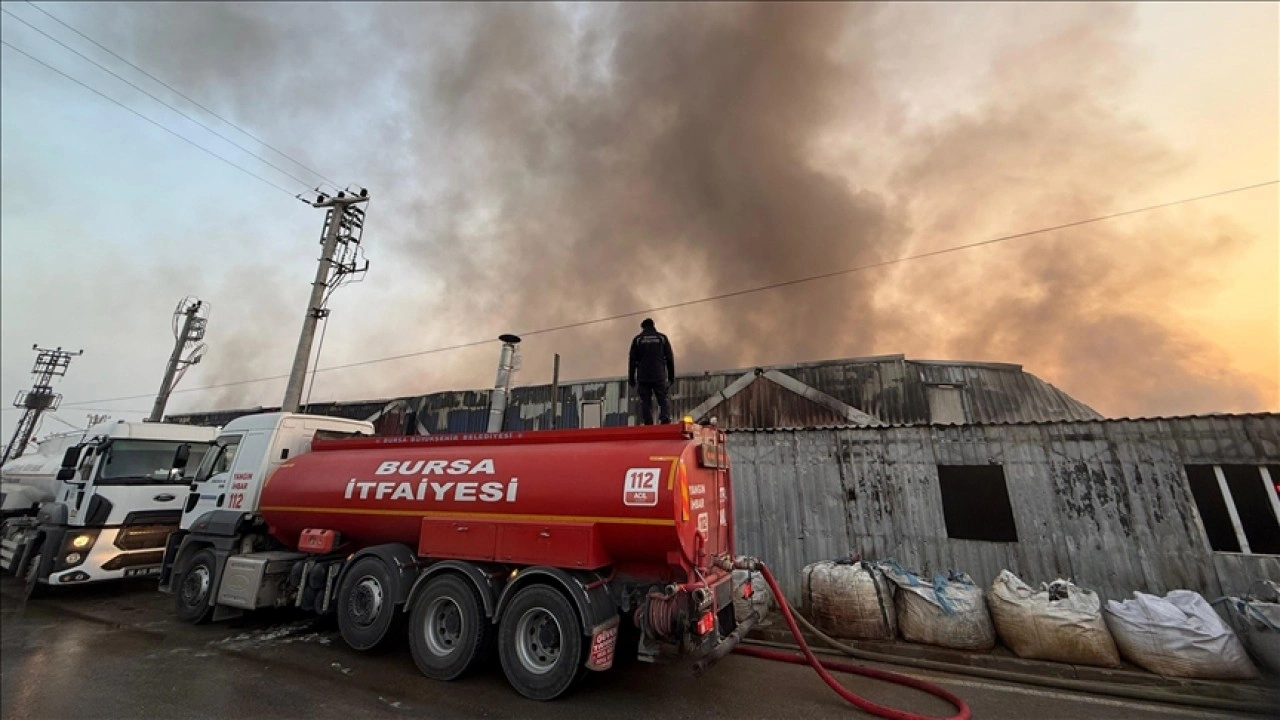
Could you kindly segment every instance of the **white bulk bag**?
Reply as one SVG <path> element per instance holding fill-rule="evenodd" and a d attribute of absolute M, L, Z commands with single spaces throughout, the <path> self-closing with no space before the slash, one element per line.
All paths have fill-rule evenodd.
<path fill-rule="evenodd" d="M 995 632 L 982 592 L 967 574 L 952 572 L 949 576 L 937 575 L 932 582 L 924 581 L 914 573 L 895 566 L 885 567 L 885 575 L 895 584 L 895 604 L 902 637 L 909 641 L 963 650 L 989 651 L 995 646 Z"/>
<path fill-rule="evenodd" d="M 1119 653 L 1102 616 L 1100 601 L 1097 594 L 1060 579 L 1036 592 L 1009 571 L 1005 569 L 996 579 L 988 593 L 988 606 L 1001 642 L 1020 658 L 1046 660 L 1075 664 L 1111 667 L 1120 665 Z"/>
<path fill-rule="evenodd" d="M 1137 665 L 1162 676 L 1209 679 L 1253 679 L 1258 674 L 1238 638 L 1199 593 L 1187 590 L 1173 590 L 1163 598 L 1135 591 L 1134 597 L 1123 602 L 1111 601 L 1107 603 L 1106 620 L 1122 656 Z"/>
<path fill-rule="evenodd" d="M 1260 666 L 1274 674 L 1280 675 L 1280 584 L 1264 581 L 1257 584 L 1265 591 L 1242 597 L 1229 597 L 1220 599 L 1212 604 L 1225 603 L 1228 621 L 1249 653 Z"/>
<path fill-rule="evenodd" d="M 806 566 L 803 571 L 802 594 L 806 617 L 822 631 L 835 637 L 874 640 L 894 639 L 897 634 L 897 619 L 892 597 L 892 589 L 879 568 L 870 562 L 823 561 Z"/>

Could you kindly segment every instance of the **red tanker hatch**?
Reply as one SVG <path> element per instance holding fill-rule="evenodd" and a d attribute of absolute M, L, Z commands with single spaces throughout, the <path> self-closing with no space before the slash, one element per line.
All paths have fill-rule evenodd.
<path fill-rule="evenodd" d="M 608 566 L 611 562 L 600 539 L 597 525 L 593 523 L 552 523 L 493 520 L 476 521 L 432 518 L 423 518 L 421 528 L 418 554 L 425 557 L 452 558 L 479 561 L 494 561 L 526 565 L 543 565 L 564 568 L 593 570 Z"/>

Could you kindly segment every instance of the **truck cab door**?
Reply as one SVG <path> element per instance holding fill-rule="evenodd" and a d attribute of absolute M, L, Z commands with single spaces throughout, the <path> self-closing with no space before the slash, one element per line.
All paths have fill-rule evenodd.
<path fill-rule="evenodd" d="M 78 519 L 81 512 L 85 507 L 87 501 L 91 494 L 91 487 L 99 455 L 97 447 L 89 446 L 84 449 L 76 467 L 74 476 L 70 479 L 63 481 L 56 499 L 67 506 L 69 518 Z"/>
<path fill-rule="evenodd" d="M 180 529 L 188 530 L 202 514 L 225 507 L 230 477 L 244 437 L 241 432 L 219 436 L 206 454 L 193 476 L 187 501 L 183 508 Z"/>
<path fill-rule="evenodd" d="M 269 454 L 273 432 L 268 431 L 248 431 L 243 437 L 229 480 L 225 508 L 233 510 L 253 511 L 257 509 L 258 494 L 264 479 L 273 465 Z"/>

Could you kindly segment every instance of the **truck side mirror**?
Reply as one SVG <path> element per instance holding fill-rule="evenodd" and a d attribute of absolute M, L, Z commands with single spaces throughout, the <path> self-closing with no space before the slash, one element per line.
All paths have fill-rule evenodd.
<path fill-rule="evenodd" d="M 64 453 L 60 466 L 63 469 L 75 469 L 79 460 L 82 447 L 79 444 L 68 448 Z M 58 476 L 61 480 L 61 471 Z"/>
<path fill-rule="evenodd" d="M 66 467 L 64 466 L 59 469 L 56 476 L 57 480 L 65 482 L 75 479 L 76 472 L 74 467 Z"/>
<path fill-rule="evenodd" d="M 185 469 L 190 457 L 191 446 L 187 443 L 183 443 L 176 449 L 172 467 L 175 471 Z"/>

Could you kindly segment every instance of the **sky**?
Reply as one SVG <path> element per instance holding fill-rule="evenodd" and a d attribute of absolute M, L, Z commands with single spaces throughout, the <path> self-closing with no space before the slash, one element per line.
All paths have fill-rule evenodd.
<path fill-rule="evenodd" d="M 1280 6 L 1274 3 L 706 4 L 3 3 L 0 72 L 0 396 L 29 388 L 33 344 L 84 350 L 57 385 L 64 404 L 37 434 L 86 425 L 89 413 L 139 420 L 148 413 L 171 347 L 170 317 L 179 299 L 195 295 L 210 305 L 206 358 L 185 375 L 169 412 L 279 405 L 284 387 L 287 376 L 315 268 L 323 213 L 293 197 L 323 181 L 370 188 L 364 243 L 369 274 L 333 294 L 311 400 L 353 400 L 490 386 L 501 332 L 525 334 L 517 384 L 548 383 L 555 352 L 565 380 L 624 375 L 627 342 L 647 314 L 673 339 L 680 373 L 902 352 L 907 358 L 1013 362 L 1109 416 L 1272 411 L 1280 408 L 1280 192 L 1272 185 L 906 262 L 886 261 L 1280 179 Z M 864 265 L 879 267 L 708 302 L 689 302 Z M 203 123 L 193 122 L 55 43 L 32 25 Z M 56 21 L 60 20 L 174 88 L 162 86 Z M 14 48 L 41 59 L 122 106 L 32 61 Z M 0 411 L 0 433 L 9 438 L 20 412 Z M 622 315 L 550 333 L 540 330 Z"/>

